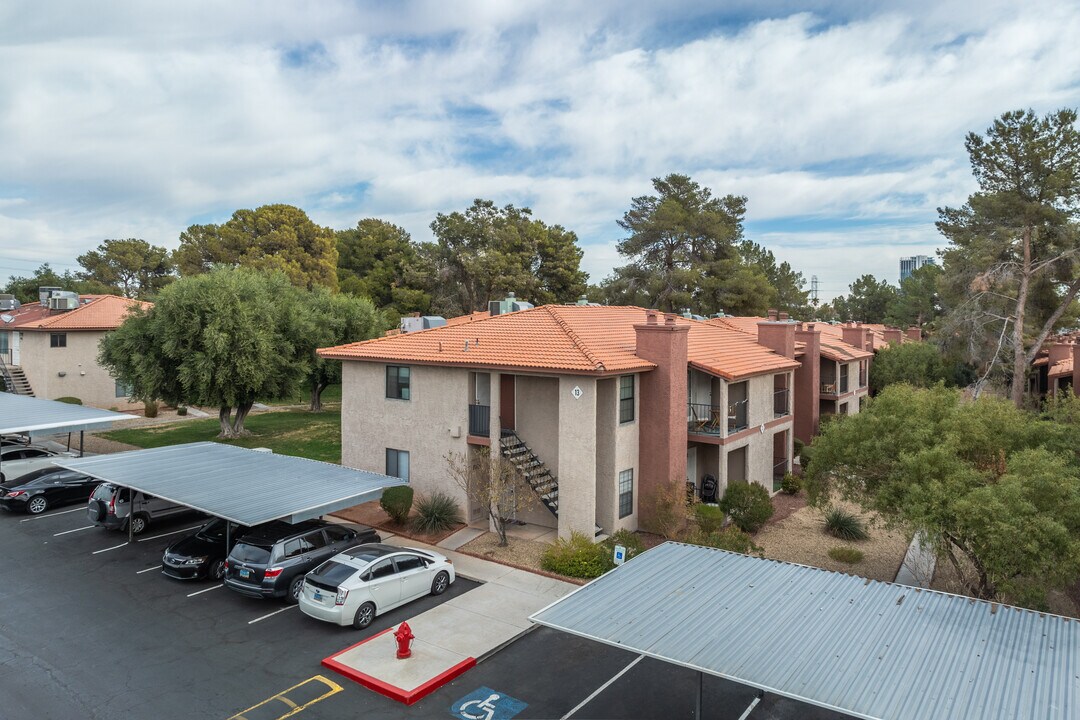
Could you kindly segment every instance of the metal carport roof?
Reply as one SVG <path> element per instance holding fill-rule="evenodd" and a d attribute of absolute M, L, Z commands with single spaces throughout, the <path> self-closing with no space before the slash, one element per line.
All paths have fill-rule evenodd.
<path fill-rule="evenodd" d="M 535 613 L 531 619 L 539 624 L 858 717 L 915 720 L 938 718 L 1072 720 L 1080 716 L 1080 620 L 818 569 L 678 543 L 664 543 Z"/>
<path fill-rule="evenodd" d="M 408 484 L 403 479 L 298 457 L 281 455 L 212 442 L 202 442 L 96 456 L 91 458 L 56 461 L 57 465 L 199 510 L 248 527 L 282 518 L 292 523 L 313 518 L 379 497 L 385 487 Z"/>
<path fill-rule="evenodd" d="M 113 422 L 137 419 L 134 416 L 95 408 L 5 392 L 0 392 L 0 434 L 21 433 L 33 436 L 106 429 L 112 427 Z"/>

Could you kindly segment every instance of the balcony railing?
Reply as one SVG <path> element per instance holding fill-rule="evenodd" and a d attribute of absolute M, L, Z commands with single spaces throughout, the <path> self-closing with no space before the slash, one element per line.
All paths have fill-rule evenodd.
<path fill-rule="evenodd" d="M 469 434 L 475 436 L 486 437 L 490 436 L 490 406 L 478 404 L 469 404 Z"/>
<path fill-rule="evenodd" d="M 788 390 L 785 388 L 774 391 L 774 411 L 775 417 L 782 417 L 790 414 L 790 403 L 789 399 L 790 395 Z"/>
<path fill-rule="evenodd" d="M 822 382 L 820 385 L 820 393 L 824 395 L 833 395 L 837 394 L 836 385 L 834 382 Z"/>
<path fill-rule="evenodd" d="M 688 430 L 692 433 L 715 435 L 720 435 L 724 425 L 726 413 L 723 407 L 708 404 L 688 403 Z"/>

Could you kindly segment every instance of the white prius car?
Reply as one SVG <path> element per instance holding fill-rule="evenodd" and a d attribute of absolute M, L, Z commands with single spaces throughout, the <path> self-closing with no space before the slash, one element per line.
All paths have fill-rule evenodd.
<path fill-rule="evenodd" d="M 376 616 L 426 595 L 441 595 L 455 581 L 455 573 L 451 560 L 437 553 L 422 550 L 372 543 L 354 547 L 337 554 L 306 575 L 298 603 L 302 612 L 317 619 L 359 629 L 368 627 Z"/>

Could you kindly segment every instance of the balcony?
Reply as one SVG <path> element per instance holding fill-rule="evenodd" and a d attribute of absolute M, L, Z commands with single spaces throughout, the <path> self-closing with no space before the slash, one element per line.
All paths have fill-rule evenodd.
<path fill-rule="evenodd" d="M 478 404 L 469 404 L 469 435 L 483 437 L 490 437 L 490 406 Z"/>
<path fill-rule="evenodd" d="M 859 371 L 858 379 L 859 385 L 857 386 L 861 389 L 867 387 L 867 373 L 864 369 Z"/>
<path fill-rule="evenodd" d="M 725 421 L 726 413 L 723 407 L 697 403 L 688 403 L 688 431 L 692 433 L 714 435 L 720 435 Z"/>
<path fill-rule="evenodd" d="M 742 430 L 748 428 L 748 400 L 744 399 L 733 403 L 728 406 L 728 432 L 730 433 Z"/>
<path fill-rule="evenodd" d="M 842 394 L 847 392 L 849 388 L 848 377 L 845 375 L 841 375 L 839 386 L 839 393 Z"/>
<path fill-rule="evenodd" d="M 777 418 L 790 415 L 790 395 L 788 390 L 785 388 L 774 391 L 774 414 Z"/>
<path fill-rule="evenodd" d="M 837 387 L 835 382 L 822 382 L 820 385 L 820 394 L 825 395 L 837 395 Z"/>

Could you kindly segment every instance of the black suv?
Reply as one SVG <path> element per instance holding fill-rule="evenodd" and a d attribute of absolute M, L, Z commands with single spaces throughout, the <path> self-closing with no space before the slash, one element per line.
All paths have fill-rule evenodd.
<path fill-rule="evenodd" d="M 247 596 L 258 598 L 280 597 L 289 603 L 296 603 L 302 590 L 305 574 L 336 554 L 354 545 L 381 542 L 378 534 L 370 528 L 364 526 L 336 524 L 321 520 L 310 520 L 295 524 L 276 521 L 259 527 L 241 537 L 229 554 L 226 562 L 224 582 L 227 587 Z"/>

